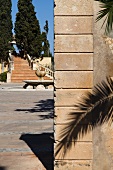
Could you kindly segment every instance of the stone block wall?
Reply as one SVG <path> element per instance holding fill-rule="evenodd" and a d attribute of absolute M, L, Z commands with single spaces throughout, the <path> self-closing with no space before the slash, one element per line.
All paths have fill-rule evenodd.
<path fill-rule="evenodd" d="M 60 141 L 59 136 L 60 131 L 68 122 L 67 118 L 69 113 L 73 112 L 75 105 L 79 100 L 86 92 L 92 88 L 93 84 L 93 25 L 93 0 L 79 0 L 81 1 L 73 0 L 56 0 L 55 3 L 54 15 L 55 33 L 55 46 L 54 44 L 55 49 L 54 53 L 55 65 L 55 115 L 57 116 L 55 120 L 55 138 L 56 142 Z M 75 146 L 73 145 L 66 155 L 63 160 L 57 156 L 55 159 L 55 170 L 85 170 L 92 170 L 92 158 L 93 154 L 92 147 L 93 149 L 92 142 L 92 133 L 91 131 L 78 140 L 77 139 Z M 87 125 L 87 121 L 82 123 Z"/>
<path fill-rule="evenodd" d="M 98 126 L 93 129 L 93 164 L 92 169 L 95 170 L 113 170 L 113 136 L 112 138 L 113 130 L 113 122 L 110 126 L 110 123 L 106 121 L 103 125 L 102 123 L 101 126 Z M 112 76 L 113 74 L 113 55 L 109 47 L 105 42 L 104 38 L 103 37 L 105 30 L 105 25 L 101 29 L 102 23 L 103 25 L 103 20 L 100 20 L 100 21 L 96 23 L 94 22 L 93 37 L 94 37 L 94 66 L 93 64 L 94 70 L 94 75 L 93 77 L 94 85 L 101 81 L 106 79 L 106 76 Z M 99 3 L 98 1 L 94 1 L 94 20 L 95 22 L 95 20 L 97 16 L 97 12 L 100 10 Z"/>

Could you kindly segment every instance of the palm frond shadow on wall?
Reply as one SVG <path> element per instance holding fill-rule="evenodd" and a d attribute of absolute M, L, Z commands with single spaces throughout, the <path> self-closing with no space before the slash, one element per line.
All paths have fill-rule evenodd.
<path fill-rule="evenodd" d="M 70 113 L 68 119 L 68 123 L 65 125 L 63 127 L 60 132 L 58 139 L 58 141 L 56 141 L 55 156 L 61 157 L 63 158 L 70 149 L 72 146 L 73 141 L 75 145 L 75 150 L 76 148 L 76 143 L 75 143 L 78 139 L 82 137 L 82 138 L 88 133 L 93 130 L 96 126 L 98 126 L 102 125 L 107 122 L 110 126 L 112 122 L 113 110 L 113 80 L 109 77 L 107 77 L 106 80 L 104 80 L 93 88 L 92 92 L 88 92 L 84 98 L 82 98 L 82 101 L 75 105 L 76 110 L 72 113 Z M 86 121 L 86 120 L 88 121 L 87 124 L 82 123 Z"/>

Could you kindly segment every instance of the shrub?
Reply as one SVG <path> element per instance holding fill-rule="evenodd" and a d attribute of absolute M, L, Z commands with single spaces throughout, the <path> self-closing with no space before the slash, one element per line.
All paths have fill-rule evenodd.
<path fill-rule="evenodd" d="M 6 82 L 7 78 L 7 72 L 3 72 L 5 73 L 1 73 L 0 76 L 0 81 L 2 82 Z"/>

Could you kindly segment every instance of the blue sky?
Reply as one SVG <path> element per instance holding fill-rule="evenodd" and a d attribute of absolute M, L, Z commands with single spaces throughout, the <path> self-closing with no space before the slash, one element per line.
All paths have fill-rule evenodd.
<path fill-rule="evenodd" d="M 53 55 L 54 47 L 53 39 L 54 37 L 54 21 L 53 8 L 54 4 L 53 0 L 32 0 L 32 2 L 35 8 L 36 15 L 39 21 L 41 29 L 42 32 L 43 30 L 43 28 L 45 24 L 45 21 L 48 20 L 49 27 L 48 38 L 48 39 L 50 43 L 50 50 L 52 53 Z M 14 24 L 17 11 L 18 11 L 17 4 L 18 0 L 12 0 L 12 16 L 13 24 Z"/>

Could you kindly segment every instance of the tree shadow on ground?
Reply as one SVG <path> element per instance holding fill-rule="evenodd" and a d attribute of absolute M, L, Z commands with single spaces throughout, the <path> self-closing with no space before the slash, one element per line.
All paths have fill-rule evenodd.
<path fill-rule="evenodd" d="M 68 121 L 66 125 L 64 125 L 60 132 L 57 143 L 55 152 L 55 156 L 64 157 L 67 152 L 72 146 L 73 142 L 74 142 L 76 146 L 76 141 L 81 139 L 82 138 L 88 133 L 98 126 L 102 126 L 104 123 L 108 123 L 108 125 L 111 125 L 113 118 L 113 83 L 112 79 L 108 77 L 107 80 L 108 81 L 103 81 L 95 86 L 92 92 L 88 92 L 85 97 L 83 97 L 81 101 L 77 104 L 75 106 L 75 111 L 74 111 L 68 115 Z"/>
<path fill-rule="evenodd" d="M 38 112 L 37 113 L 39 112 L 38 117 L 39 115 L 41 119 L 51 119 L 55 116 L 53 114 L 54 104 L 54 100 L 52 99 L 49 99 L 45 100 L 41 100 L 38 102 L 36 102 L 35 106 L 33 108 L 27 109 L 21 109 L 23 108 L 19 109 L 16 109 L 16 111 L 21 111 L 19 112 L 24 111 L 27 113 L 29 112 L 32 113 Z M 43 115 L 43 112 L 49 112 L 44 114 Z M 40 113 L 41 111 L 42 113 Z"/>
<path fill-rule="evenodd" d="M 37 157 L 39 159 L 46 169 L 47 170 L 53 170 L 54 168 L 54 143 L 53 138 L 54 134 L 52 133 L 43 133 L 41 134 L 22 134 L 20 138 L 20 140 L 22 140 L 29 146 L 32 151 Z"/>
<path fill-rule="evenodd" d="M 0 169 L 1 170 L 7 170 L 6 167 L 1 166 Z"/>

